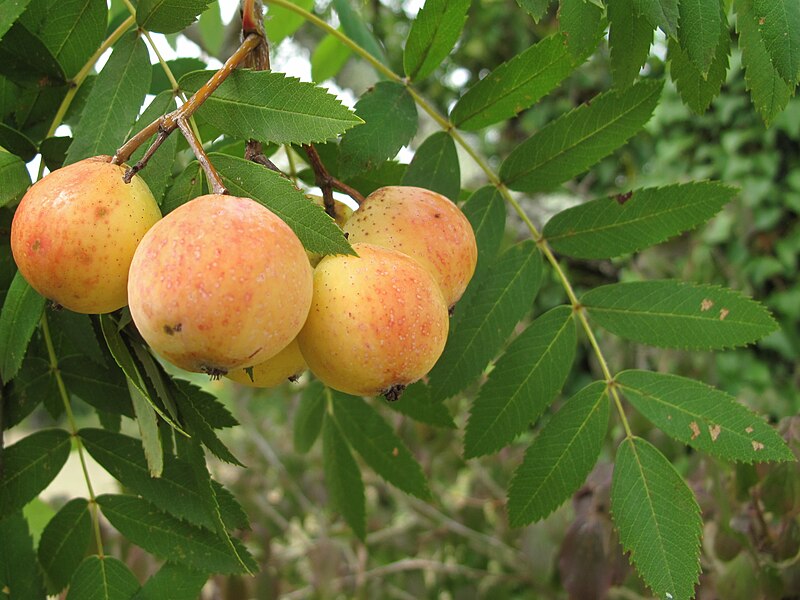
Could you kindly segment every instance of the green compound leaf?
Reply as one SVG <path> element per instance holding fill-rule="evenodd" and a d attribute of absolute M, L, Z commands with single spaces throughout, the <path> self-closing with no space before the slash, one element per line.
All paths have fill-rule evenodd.
<path fill-rule="evenodd" d="M 632 561 L 644 581 L 659 598 L 670 598 L 674 600 L 689 600 L 694 597 L 694 590 L 700 570 L 699 556 L 702 525 L 699 507 L 692 492 L 670 462 L 653 446 L 641 438 L 626 438 L 618 449 L 612 481 L 611 498 L 611 510 L 624 550 L 630 553 Z"/>
<path fill-rule="evenodd" d="M 0 40 L 17 20 L 22 13 L 23 13 L 32 0 L 5 0 L 0 3 Z"/>
<path fill-rule="evenodd" d="M 716 52 L 720 36 L 720 29 L 723 25 L 723 13 L 719 0 L 679 0 L 679 19 L 678 40 L 682 49 L 686 52 L 690 61 L 702 75 L 707 75 L 711 64 Z"/>
<path fill-rule="evenodd" d="M 167 598 L 171 600 L 195 600 L 201 596 L 201 591 L 208 578 L 206 573 L 193 570 L 175 563 L 166 562 L 158 572 L 145 582 L 138 594 L 134 595 L 134 600 L 161 600 Z"/>
<path fill-rule="evenodd" d="M 526 452 L 523 462 L 516 470 L 509 488 L 508 499 L 509 522 L 515 528 L 543 519 L 570 497 L 582 484 L 597 461 L 608 426 L 609 406 L 606 384 L 598 381 L 589 385 L 570 398 L 542 429 Z"/>
<path fill-rule="evenodd" d="M 502 195 L 494 185 L 487 185 L 474 192 L 461 207 L 462 211 L 470 222 L 474 232 L 478 249 L 478 255 L 476 269 L 465 296 L 474 292 L 480 281 L 483 274 L 496 257 L 501 244 L 505 230 L 506 216 L 506 206 Z M 460 313 L 459 306 L 461 302 L 468 303 L 463 298 L 456 306 L 456 312 Z"/>
<path fill-rule="evenodd" d="M 271 45 L 275 47 L 284 39 L 290 36 L 298 30 L 304 21 L 303 17 L 286 8 L 271 4 L 268 4 L 266 17 L 264 20 L 264 25 L 268 39 Z M 292 4 L 313 12 L 314 0 L 291 0 Z"/>
<path fill-rule="evenodd" d="M 78 568 L 71 582 L 67 600 L 131 600 L 139 590 L 139 584 L 136 578 L 125 564 L 115 558 L 107 556 L 103 557 L 94 555 L 85 558 Z"/>
<path fill-rule="evenodd" d="M 551 0 L 517 0 L 518 5 L 529 13 L 535 23 L 538 23 L 544 16 L 547 12 L 551 3 Z"/>
<path fill-rule="evenodd" d="M 0 515 L 6 515 L 20 509 L 48 486 L 59 473 L 69 457 L 70 449 L 70 436 L 66 431 L 58 429 L 45 429 L 32 434 L 5 448 L 3 452 L 3 470 L 0 476 Z"/>
<path fill-rule="evenodd" d="M 308 251 L 324 254 L 354 254 L 342 231 L 324 209 L 310 200 L 287 179 L 274 172 L 256 163 L 240 158 L 218 153 L 211 153 L 210 158 L 222 177 L 224 183 L 231 194 L 251 198 L 264 205 L 289 225 Z"/>
<path fill-rule="evenodd" d="M 326 397 L 325 386 L 320 382 L 314 379 L 303 391 L 297 411 L 294 417 L 294 433 L 293 438 L 295 452 L 303 454 L 309 451 L 318 437 L 322 427 L 323 419 L 325 413 Z"/>
<path fill-rule="evenodd" d="M 560 390 L 571 368 L 577 343 L 575 326 L 570 306 L 562 306 L 553 309 L 535 319 L 533 323 L 511 343 L 492 371 L 472 406 L 464 441 L 464 458 L 471 458 L 495 452 L 511 442 L 546 410 Z"/>
<path fill-rule="evenodd" d="M 0 378 L 5 382 L 9 382 L 18 374 L 32 336 L 41 319 L 46 301 L 27 282 L 19 272 L 17 272 L 8 291 L 0 313 Z"/>
<path fill-rule="evenodd" d="M 23 600 L 44 599 L 46 595 L 41 573 L 38 567 L 34 543 L 29 528 L 28 522 L 21 511 L 10 513 L 3 512 L 0 521 L 0 574 L 0 584 L 4 600 Z"/>
<path fill-rule="evenodd" d="M 660 28 L 668 37 L 677 38 L 678 31 L 679 11 L 679 0 L 633 0 L 637 13 L 645 17 L 651 24 L 652 28 Z"/>
<path fill-rule="evenodd" d="M 747 462 L 794 461 L 794 455 L 777 432 L 758 415 L 736 401 L 734 397 L 700 382 L 678 376 L 645 371 L 631 370 L 620 373 L 615 380 L 630 403 L 654 424 L 675 439 L 726 460 Z"/>
<path fill-rule="evenodd" d="M 466 130 L 476 130 L 512 117 L 533 104 L 556 87 L 573 70 L 574 60 L 566 48 L 560 35 L 553 35 L 541 41 L 499 66 L 473 86 L 458 100 L 450 115 L 451 120 L 458 128 Z"/>
<path fill-rule="evenodd" d="M 470 4 L 470 0 L 426 0 L 425 5 L 421 8 L 412 24 L 405 47 L 403 58 L 405 73 L 411 81 L 421 80 L 431 74 L 447 57 L 461 34 Z"/>
<path fill-rule="evenodd" d="M 361 456 L 366 463 L 388 482 L 407 493 L 425 500 L 430 499 L 430 491 L 421 467 L 402 441 L 376 410 L 362 399 L 337 392 L 331 390 L 333 411 L 332 418 L 347 441 Z"/>
<path fill-rule="evenodd" d="M 776 329 L 777 325 L 768 311 L 760 304 L 736 291 L 711 285 L 701 285 L 671 280 L 661 280 L 612 284 L 593 289 L 580 298 L 591 316 L 600 326 L 625 339 L 655 346 L 696 349 L 711 349 L 745 345 L 762 338 Z"/>
<path fill-rule="evenodd" d="M 604 93 L 546 126 L 517 147 L 504 161 L 500 170 L 500 177 L 511 189 L 527 192 L 539 192 L 546 191 L 584 171 L 622 145 L 643 127 L 650 118 L 660 96 L 663 82 L 650 80 L 637 83 L 628 88 Z"/>
<path fill-rule="evenodd" d="M 753 6 L 758 25 L 759 32 L 773 65 L 784 81 L 794 87 L 800 77 L 800 4 L 794 0 L 753 0 Z"/>
<path fill-rule="evenodd" d="M 222 84 L 197 112 L 197 116 L 224 133 L 238 139 L 253 139 L 280 144 L 305 144 L 324 141 L 333 138 L 360 123 L 361 119 L 348 109 L 333 95 L 312 83 L 304 82 L 279 72 L 263 71 L 237 70 Z M 192 94 L 208 81 L 214 71 L 198 71 L 186 75 L 180 79 L 180 88 Z"/>
<path fill-rule="evenodd" d="M 742 61 L 745 71 L 745 81 L 755 107 L 767 126 L 783 111 L 792 95 L 793 86 L 786 83 L 772 64 L 769 54 L 759 32 L 753 8 L 753 0 L 736 0 L 738 41 L 742 54 Z"/>
<path fill-rule="evenodd" d="M 323 462 L 326 488 L 330 495 L 331 503 L 334 509 L 340 512 L 357 537 L 363 541 L 366 535 L 366 518 L 364 485 L 361 476 L 360 468 L 356 462 L 347 443 L 332 418 L 325 418 L 323 429 Z"/>
<path fill-rule="evenodd" d="M 17 156 L 8 152 L 0 151 L 0 207 L 21 199 L 25 192 L 31 184 L 31 179 L 24 162 Z"/>
<path fill-rule="evenodd" d="M 164 468 L 161 476 L 156 478 L 150 476 L 141 441 L 122 434 L 99 429 L 86 428 L 78 431 L 86 449 L 95 460 L 127 489 L 142 496 L 159 508 L 178 518 L 211 530 L 215 529 L 215 521 L 204 506 L 201 493 L 198 489 L 192 467 L 187 461 L 166 453 Z M 247 526 L 247 520 L 235 499 L 219 484 L 214 482 L 215 493 L 219 502 L 222 520 L 227 528 L 233 529 Z"/>
<path fill-rule="evenodd" d="M 403 176 L 401 185 L 421 187 L 441 194 L 456 202 L 459 196 L 461 188 L 461 175 L 457 151 L 452 136 L 442 131 L 431 135 L 420 145 Z"/>
<path fill-rule="evenodd" d="M 350 0 L 333 0 L 332 4 L 341 22 L 341 28 L 347 37 L 354 41 L 368 52 L 376 59 L 384 65 L 388 65 L 388 61 L 380 44 L 365 23 L 360 12 L 353 8 Z M 378 72 L 379 76 L 384 76 Z"/>
<path fill-rule="evenodd" d="M 443 402 L 434 402 L 431 397 L 430 390 L 427 385 L 420 381 L 408 386 L 403 392 L 399 400 L 388 403 L 388 407 L 416 421 L 436 427 L 451 429 L 457 429 L 452 416 Z"/>
<path fill-rule="evenodd" d="M 144 499 L 132 496 L 106 494 L 98 497 L 97 501 L 104 515 L 115 528 L 133 543 L 160 558 L 165 558 L 203 572 L 232 573 L 245 573 L 244 568 L 238 558 L 243 557 L 250 572 L 258 572 L 258 566 L 244 546 L 236 539 L 231 540 L 237 552 L 232 551 L 228 543 L 209 530 L 191 525 L 161 511 Z"/>
<path fill-rule="evenodd" d="M 207 574 L 168 561 L 157 573 L 147 580 L 133 600 L 161 600 L 165 598 L 172 600 L 195 600 L 200 597 L 200 593 L 208 578 Z"/>
<path fill-rule="evenodd" d="M 165 216 L 170 212 L 188 201 L 204 194 L 204 175 L 202 167 L 197 161 L 192 161 L 174 180 L 172 185 L 166 193 L 161 207 L 162 215 Z"/>
<path fill-rule="evenodd" d="M 311 57 L 311 68 L 312 80 L 316 82 L 323 82 L 336 76 L 346 64 L 352 54 L 351 49 L 346 46 L 337 38 L 329 34 L 316 46 Z"/>
<path fill-rule="evenodd" d="M 463 307 L 460 318 L 453 323 L 442 356 L 429 374 L 431 393 L 435 402 L 455 395 L 473 382 L 483 371 L 489 362 L 497 355 L 517 324 L 531 309 L 542 280 L 542 263 L 540 254 L 531 240 L 512 247 L 501 255 L 486 274 L 479 288 L 467 298 L 462 298 Z"/>
<path fill-rule="evenodd" d="M 136 12 L 136 19 L 139 26 L 146 30 L 161 33 L 178 33 L 193 23 L 201 13 L 207 9 L 212 0 L 139 0 Z"/>
<path fill-rule="evenodd" d="M 648 58 L 654 35 L 654 28 L 647 19 L 636 12 L 635 5 L 635 0 L 616 0 L 607 4 L 607 11 L 609 23 L 609 36 L 608 40 L 610 55 L 611 69 L 616 87 L 626 87 L 633 83 Z"/>
<path fill-rule="evenodd" d="M 122 145 L 141 107 L 149 87 L 152 74 L 148 51 L 144 42 L 135 32 L 130 32 L 118 42 L 110 58 L 93 85 L 66 157 L 65 164 L 71 164 L 85 158 L 104 154 L 113 155 L 118 147 Z"/>
<path fill-rule="evenodd" d="M 562 36 L 562 42 L 578 64 L 587 56 L 595 51 L 603 35 L 605 28 L 605 22 L 603 18 L 603 7 L 597 3 L 586 0 L 561 0 L 558 13 L 559 25 Z"/>
<path fill-rule="evenodd" d="M 339 160 L 339 177 L 347 179 L 357 174 L 374 168 L 384 161 L 394 157 L 403 145 L 408 144 L 417 131 L 418 119 L 415 101 L 404 85 L 392 82 L 379 82 L 369 91 L 364 94 L 355 106 L 356 114 L 366 122 L 349 131 L 342 137 Z"/>
<path fill-rule="evenodd" d="M 86 499 L 76 497 L 63 506 L 48 523 L 43 532 L 38 547 L 39 562 L 47 578 L 49 594 L 56 594 L 66 587 L 86 553 L 92 533 L 91 517 Z"/>
<path fill-rule="evenodd" d="M 595 200 L 566 210 L 556 215 L 546 224 L 543 233 L 549 244 L 559 253 L 578 258 L 610 258 L 637 251 L 663 241 L 702 224 L 715 215 L 736 193 L 736 189 L 714 182 L 693 182 L 685 184 L 677 184 L 659 188 L 644 188 L 616 197 Z"/>
<path fill-rule="evenodd" d="M 704 113 L 710 105 L 714 98 L 718 95 L 725 80 L 728 68 L 728 59 L 730 52 L 730 34 L 727 27 L 727 23 L 723 18 L 719 34 L 718 43 L 714 57 L 707 74 L 703 74 L 690 59 L 685 51 L 672 39 L 669 43 L 669 58 L 671 63 L 670 72 L 682 99 L 692 110 L 698 114 Z"/>

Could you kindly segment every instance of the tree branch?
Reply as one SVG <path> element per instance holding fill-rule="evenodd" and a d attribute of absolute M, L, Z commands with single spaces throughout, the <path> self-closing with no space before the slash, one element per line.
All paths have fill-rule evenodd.
<path fill-rule="evenodd" d="M 364 197 L 357 190 L 333 177 L 327 170 L 322 161 L 318 153 L 312 144 L 306 144 L 302 146 L 308 157 L 311 167 L 315 174 L 315 181 L 322 191 L 325 210 L 332 218 L 335 218 L 335 206 L 332 191 L 335 189 L 348 195 L 360 205 L 364 201 Z"/>
<path fill-rule="evenodd" d="M 178 119 L 178 126 L 189 144 L 192 150 L 202 167 L 212 187 L 213 193 L 223 195 L 228 194 L 228 190 L 224 185 L 220 176 L 212 164 L 207 154 L 189 126 L 186 120 Z"/>

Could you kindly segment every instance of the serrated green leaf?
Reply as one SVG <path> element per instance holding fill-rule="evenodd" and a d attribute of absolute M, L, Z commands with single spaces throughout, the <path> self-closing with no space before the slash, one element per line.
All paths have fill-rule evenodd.
<path fill-rule="evenodd" d="M 601 451 L 609 421 L 609 404 L 606 382 L 597 381 L 584 388 L 568 400 L 565 404 L 544 426 L 526 452 L 524 460 L 515 472 L 509 488 L 508 499 L 509 521 L 512 527 L 518 527 L 543 519 L 577 491 L 594 466 Z"/>
<path fill-rule="evenodd" d="M 451 414 L 443 402 L 436 402 L 432 400 L 429 387 L 420 381 L 407 387 L 398 400 L 388 403 L 388 407 L 416 421 L 437 427 L 452 429 L 456 428 Z"/>
<path fill-rule="evenodd" d="M 339 176 L 345 179 L 357 174 L 374 168 L 380 163 L 395 156 L 402 146 L 408 144 L 417 131 L 418 121 L 416 104 L 405 86 L 392 82 L 379 82 L 361 97 L 355 106 L 356 114 L 365 122 L 344 135 L 340 144 L 339 167 Z"/>
<path fill-rule="evenodd" d="M 148 51 L 143 41 L 134 31 L 124 37 L 117 43 L 111 56 L 94 84 L 87 100 L 79 124 L 74 130 L 74 139 L 69 149 L 65 163 L 71 164 L 85 158 L 104 154 L 113 155 L 118 147 L 122 145 L 139 111 L 150 85 L 151 71 Z"/>
<path fill-rule="evenodd" d="M 616 87 L 627 87 L 635 80 L 648 57 L 653 40 L 654 28 L 647 19 L 636 12 L 635 7 L 635 0 L 615 0 L 608 4 L 607 9 L 609 24 L 609 35 L 608 39 L 611 69 Z"/>
<path fill-rule="evenodd" d="M 461 188 L 461 178 L 459 161 L 455 143 L 448 133 L 443 131 L 434 133 L 425 140 L 416 151 L 412 160 L 405 172 L 402 179 L 402 185 L 421 187 L 441 194 L 456 202 L 459 196 Z"/>
<path fill-rule="evenodd" d="M 366 520 L 364 487 L 359 467 L 354 458 L 348 445 L 333 419 L 325 418 L 323 428 L 323 463 L 326 488 L 329 494 L 333 508 L 339 511 L 359 539 L 364 540 L 366 535 Z"/>
<path fill-rule="evenodd" d="M 67 600 L 131 600 L 139 589 L 138 581 L 125 564 L 115 558 L 108 556 L 101 557 L 94 555 L 83 560 L 74 575 L 67 596 Z"/>
<path fill-rule="evenodd" d="M 24 12 L 31 0 L 3 0 L 0 4 L 0 40 L 17 20 L 22 13 Z"/>
<path fill-rule="evenodd" d="M 762 338 L 777 328 L 776 322 L 762 305 L 736 291 L 711 285 L 702 285 L 670 280 L 619 283 L 598 287 L 584 294 L 581 301 L 594 321 L 607 330 L 626 339 L 655 346 L 706 349 L 745 345 Z"/>
<path fill-rule="evenodd" d="M 727 27 L 727 23 L 723 18 L 713 61 L 709 67 L 708 73 L 704 75 L 692 62 L 685 51 L 674 40 L 670 40 L 669 45 L 670 74 L 682 99 L 694 112 L 701 114 L 705 112 L 713 100 L 719 93 L 725 80 L 728 68 L 728 59 L 730 52 L 730 34 Z"/>
<path fill-rule="evenodd" d="M 54 84 L 59 84 L 65 82 L 66 78 L 62 69 L 55 57 L 45 44 L 21 22 L 17 21 L 4 35 L 0 47 L 0 74 L 27 89 L 32 105 L 37 101 L 46 97 L 51 99 L 55 90 L 31 89 L 41 81 Z M 27 120 L 18 114 L 17 121 L 21 123 Z"/>
<path fill-rule="evenodd" d="M 495 452 L 510 443 L 547 409 L 561 389 L 572 366 L 577 340 L 571 306 L 559 306 L 540 316 L 512 342 L 498 361 L 472 406 L 464 440 L 464 458 L 473 458 Z"/>
<path fill-rule="evenodd" d="M 6 382 L 11 381 L 18 372 L 21 366 L 32 335 L 40 322 L 46 301 L 25 280 L 21 274 L 17 272 L 8 291 L 0 313 L 0 379 Z"/>
<path fill-rule="evenodd" d="M 641 438 L 634 437 L 624 439 L 618 450 L 613 474 L 611 494 L 611 511 L 624 550 L 630 553 L 633 562 L 642 578 L 658 597 L 676 600 L 689 600 L 694 597 L 694 590 L 700 570 L 699 558 L 702 523 L 698 504 L 692 492 L 670 462 L 653 446 Z"/>
<path fill-rule="evenodd" d="M 768 127 L 787 105 L 791 97 L 793 88 L 784 81 L 771 62 L 770 56 L 759 33 L 752 0 L 736 0 L 738 41 L 742 54 L 742 61 L 745 71 L 745 81 L 755 107 L 764 121 Z"/>
<path fill-rule="evenodd" d="M 191 467 L 187 461 L 169 454 L 165 455 L 164 469 L 161 476 L 156 478 L 150 476 L 141 442 L 132 437 L 99 429 L 86 428 L 78 431 L 88 453 L 107 471 L 127 489 L 143 497 L 162 510 L 193 524 L 213 530 L 215 526 L 210 516 L 204 508 Z M 227 498 L 219 504 L 225 508 L 222 512 L 224 524 L 230 529 L 242 527 L 242 520 L 235 500 Z M 220 492 L 223 488 L 219 485 L 216 489 L 219 497 L 225 494 Z"/>
<path fill-rule="evenodd" d="M 239 139 L 255 139 L 281 144 L 305 144 L 324 141 L 337 136 L 361 122 L 360 118 L 338 100 L 336 96 L 315 85 L 278 72 L 237 70 L 222 84 L 197 112 L 197 116 L 226 134 Z M 200 71 L 184 75 L 179 82 L 181 89 L 194 94 L 205 83 L 215 71 Z"/>
<path fill-rule="evenodd" d="M 58 429 L 44 429 L 36 432 L 5 448 L 3 452 L 3 469 L 0 475 L 0 515 L 6 515 L 20 509 L 49 485 L 66 462 L 70 451 L 70 436 L 66 431 Z"/>
<path fill-rule="evenodd" d="M 723 25 L 723 13 L 719 0 L 680 0 L 678 7 L 679 15 L 678 41 L 692 63 L 701 74 L 707 75 L 718 45 L 720 34 L 720 29 Z"/>
<path fill-rule="evenodd" d="M 105 0 L 34 0 L 20 20 L 24 25 L 46 45 L 61 66 L 67 78 L 71 78 L 76 75 L 105 38 L 108 9 Z"/>
<path fill-rule="evenodd" d="M 156 478 L 160 477 L 162 473 L 164 457 L 160 439 L 156 414 L 148 398 L 128 379 L 128 385 L 139 431 L 142 440 L 150 476 Z"/>
<path fill-rule="evenodd" d="M 532 307 L 541 282 L 542 264 L 540 254 L 531 240 L 512 247 L 497 259 L 475 293 L 469 297 L 463 306 L 461 319 L 451 325 L 451 330 L 442 356 L 429 374 L 431 392 L 434 400 L 444 399 L 453 396 L 474 381 L 482 372 L 488 363 L 498 352 L 517 324 Z"/>
<path fill-rule="evenodd" d="M 315 380 L 308 385 L 301 395 L 297 410 L 294 417 L 293 439 L 295 453 L 305 453 L 309 451 L 319 435 L 322 425 L 325 412 L 326 396 L 324 385 L 320 382 Z"/>
<path fill-rule="evenodd" d="M 145 500 L 132 496 L 106 494 L 97 497 L 97 501 L 104 515 L 115 528 L 132 542 L 154 555 L 204 572 L 233 573 L 244 573 L 243 568 L 238 559 L 225 542 L 210 531 L 184 522 L 161 511 Z M 257 572 L 258 566 L 239 540 L 233 541 L 238 553 L 245 559 L 251 572 Z"/>
<path fill-rule="evenodd" d="M 473 286 L 473 282 L 479 283 L 481 276 L 494 260 L 500 247 L 505 230 L 506 216 L 506 207 L 502 195 L 495 186 L 487 185 L 474 192 L 468 199 L 461 208 L 471 225 L 476 238 L 478 253 L 476 268 L 473 278 L 468 288 Z"/>
<path fill-rule="evenodd" d="M 794 461 L 794 456 L 779 434 L 758 415 L 736 401 L 734 397 L 700 382 L 678 376 L 644 371 L 631 370 L 620 373 L 615 380 L 630 403 L 654 424 L 672 437 L 691 446 L 727 460 L 747 462 Z"/>
<path fill-rule="evenodd" d="M 86 553 L 92 533 L 92 525 L 87 500 L 75 497 L 62 507 L 48 523 L 43 532 L 38 548 L 38 560 L 48 580 L 48 590 L 51 595 L 60 592 L 69 582 Z"/>
<path fill-rule="evenodd" d="M 787 83 L 794 86 L 800 78 L 800 5 L 794 0 L 753 0 L 754 13 L 758 21 L 758 29 L 766 49 L 776 70 Z"/>
<path fill-rule="evenodd" d="M 364 461 L 388 482 L 405 492 L 425 500 L 430 499 L 430 493 L 426 479 L 419 464 L 402 441 L 375 409 L 362 399 L 330 390 L 332 397 L 332 417 L 349 444 L 361 455 Z"/>
<path fill-rule="evenodd" d="M 551 0 L 517 0 L 517 4 L 522 8 L 528 12 L 533 19 L 535 23 L 539 22 L 547 12 L 551 3 Z"/>
<path fill-rule="evenodd" d="M 562 36 L 555 35 L 544 39 L 496 68 L 473 86 L 458 100 L 450 115 L 450 119 L 459 129 L 476 130 L 512 117 L 529 107 L 556 87 L 574 68 L 573 58 L 564 46 Z"/>
<path fill-rule="evenodd" d="M 136 19 L 139 26 L 146 30 L 161 33 L 177 33 L 194 23 L 198 16 L 208 8 L 212 0 L 139 0 L 136 12 Z"/>
<path fill-rule="evenodd" d="M 596 49 L 603 35 L 605 25 L 602 6 L 587 0 L 560 0 L 558 16 L 559 20 L 559 27 L 564 45 L 575 60 L 581 62 Z"/>
<path fill-rule="evenodd" d="M 549 220 L 542 233 L 554 250 L 565 255 L 581 258 L 610 258 L 637 251 L 663 241 L 702 224 L 715 215 L 736 193 L 735 189 L 713 182 L 694 182 L 685 184 L 677 184 L 659 188 L 647 188 L 636 190 L 627 195 L 595 200 L 563 211 Z"/>
<path fill-rule="evenodd" d="M 166 194 L 161 207 L 162 213 L 165 217 L 171 211 L 192 199 L 204 194 L 204 175 L 202 167 L 197 161 L 192 161 L 175 179 Z"/>
<path fill-rule="evenodd" d="M 546 126 L 517 147 L 504 161 L 500 170 L 500 178 L 513 190 L 529 192 L 545 191 L 581 173 L 622 145 L 645 125 L 651 116 L 660 96 L 663 82 L 650 80 L 639 82 L 628 88 L 604 93 Z"/>
<path fill-rule="evenodd" d="M 347 36 L 354 41 L 380 62 L 387 66 L 388 61 L 381 46 L 362 18 L 358 11 L 354 10 L 349 0 L 333 0 L 332 4 L 340 20 L 342 29 Z M 380 78 L 384 76 L 379 73 Z"/>
<path fill-rule="evenodd" d="M 638 13 L 645 17 L 651 24 L 653 28 L 660 28 L 668 37 L 677 38 L 678 31 L 679 11 L 679 0 L 633 0 Z"/>
<path fill-rule="evenodd" d="M 271 4 L 267 4 L 267 11 L 264 22 L 267 38 L 272 46 L 276 46 L 284 39 L 295 33 L 304 22 L 304 20 L 302 16 L 286 8 Z M 291 0 L 292 4 L 308 11 L 313 11 L 314 4 L 313 0 Z"/>
<path fill-rule="evenodd" d="M 341 230 L 323 208 L 312 202 L 288 180 L 276 173 L 250 161 L 213 152 L 210 157 L 222 176 L 224 183 L 231 194 L 251 198 L 267 207 L 289 225 L 306 248 L 310 251 L 322 254 L 353 254 L 353 251 Z"/>
<path fill-rule="evenodd" d="M 147 167 L 139 172 L 139 176 L 144 180 L 157 202 L 161 204 L 168 184 L 171 178 L 173 165 L 178 147 L 179 136 L 171 135 L 159 146 L 158 150 L 147 163 Z M 131 131 L 131 135 L 135 134 L 161 116 L 176 108 L 175 98 L 172 91 L 166 91 L 157 95 L 142 113 Z M 155 139 L 155 134 L 133 154 L 128 162 L 132 165 L 139 161 Z"/>
<path fill-rule="evenodd" d="M 167 562 L 160 568 L 158 572 L 148 579 L 132 600 L 162 600 L 166 598 L 170 600 L 195 600 L 201 596 L 201 591 L 208 578 L 206 573 L 193 570 L 175 563 Z"/>
<path fill-rule="evenodd" d="M 6 152 L 0 151 L 0 207 L 13 203 L 21 199 L 25 192 L 31 184 L 31 179 L 24 162 L 16 155 Z"/>
<path fill-rule="evenodd" d="M 36 144 L 31 139 L 21 132 L 5 124 L 0 123 L 0 147 L 19 157 L 26 162 L 30 161 L 36 156 L 37 152 Z"/>
<path fill-rule="evenodd" d="M 424 79 L 438 67 L 450 53 L 458 39 L 464 26 L 471 0 L 426 0 L 413 22 L 404 49 L 403 60 L 406 76 L 412 81 Z"/>
<path fill-rule="evenodd" d="M 334 77 L 340 72 L 352 54 L 352 51 L 337 38 L 329 33 L 315 48 L 311 57 L 311 71 L 312 81 L 321 82 Z"/>
<path fill-rule="evenodd" d="M 21 512 L 7 513 L 3 512 L 0 521 L 0 573 L 0 593 L 9 600 L 37 600 L 46 598 L 46 593 L 36 559 L 33 541 L 29 529 L 28 523 Z"/>

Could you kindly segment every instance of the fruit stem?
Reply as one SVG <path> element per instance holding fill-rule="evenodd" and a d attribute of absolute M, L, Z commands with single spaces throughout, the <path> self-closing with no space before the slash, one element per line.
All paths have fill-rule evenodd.
<path fill-rule="evenodd" d="M 81 438 L 79 437 L 77 424 L 71 408 L 70 398 L 59 369 L 57 356 L 54 347 L 46 313 L 42 315 L 41 326 L 50 364 L 50 369 L 56 380 L 58 390 L 64 406 L 69 426 L 78 454 L 89 497 L 94 531 L 98 554 L 100 557 L 104 556 L 104 552 L 99 519 L 99 510 L 84 454 L 84 450 Z"/>
<path fill-rule="evenodd" d="M 199 140 L 195 137 L 194 133 L 189 126 L 186 120 L 182 119 L 178 119 L 178 126 L 189 144 L 198 161 L 201 165 L 212 188 L 213 193 L 224 195 L 229 193 L 223 182 L 221 177 L 214 167 Z"/>
<path fill-rule="evenodd" d="M 246 58 L 253 50 L 261 45 L 264 40 L 259 35 L 252 33 L 247 36 L 239 47 L 216 73 L 192 96 L 179 108 L 155 120 L 128 140 L 125 144 L 118 149 L 112 160 L 112 164 L 121 164 L 127 161 L 136 150 L 148 140 L 162 130 L 168 135 L 178 128 L 180 120 L 188 120 Z"/>
<path fill-rule="evenodd" d="M 369 63 L 380 73 L 392 81 L 405 86 L 419 107 L 423 110 L 462 147 L 485 174 L 489 181 L 513 208 L 519 217 L 524 222 L 540 251 L 553 268 L 593 349 L 628 438 L 632 437 L 630 426 L 610 369 L 573 287 L 548 244 L 515 197 L 485 159 L 472 147 L 451 122 L 414 89 L 408 79 L 399 76 L 374 57 L 366 50 L 344 33 L 317 16 L 288 0 L 265 0 L 266 3 L 281 7 L 294 13 L 336 38 L 361 58 Z"/>
<path fill-rule="evenodd" d="M 359 205 L 364 201 L 364 197 L 355 189 L 333 177 L 326 168 L 313 144 L 305 144 L 302 146 L 308 157 L 310 164 L 315 174 L 315 181 L 322 191 L 325 210 L 332 218 L 335 218 L 335 207 L 333 193 L 333 189 L 347 194 Z"/>

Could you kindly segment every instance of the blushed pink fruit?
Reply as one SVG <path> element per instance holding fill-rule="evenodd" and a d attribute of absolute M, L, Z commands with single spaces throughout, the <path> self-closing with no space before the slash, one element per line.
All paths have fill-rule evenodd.
<path fill-rule="evenodd" d="M 145 234 L 161 217 L 157 204 L 145 182 L 135 175 L 130 184 L 124 184 L 122 177 L 127 167 L 111 164 L 108 156 L 98 156 L 74 163 L 52 172 L 33 185 L 24 196 L 16 210 L 11 228 L 11 245 L 14 258 L 21 273 L 32 287 L 43 296 L 73 311 L 81 313 L 107 313 L 126 306 L 128 270 L 136 248 Z"/>
<path fill-rule="evenodd" d="M 452 306 L 463 294 L 475 270 L 477 259 L 477 245 L 471 225 L 459 208 L 445 196 L 422 188 L 407 186 L 391 186 L 378 189 L 368 196 L 358 209 L 348 220 L 343 229 L 348 235 L 351 243 L 363 242 L 394 249 L 404 253 L 419 261 L 433 276 L 439 285 L 448 306 Z"/>
<path fill-rule="evenodd" d="M 199 197 L 177 208 L 153 227 L 143 239 L 132 260 L 128 289 L 130 309 L 134 322 L 147 343 L 170 362 L 186 370 L 220 375 L 232 369 L 258 364 L 274 356 L 294 339 L 305 321 L 312 297 L 312 270 L 302 244 L 287 224 L 265 207 L 252 199 L 212 194 Z"/>
<path fill-rule="evenodd" d="M 335 389 L 354 395 L 371 396 L 389 392 L 418 380 L 432 368 L 443 350 L 449 327 L 448 309 L 440 290 L 433 278 L 418 262 L 397 251 L 358 242 L 352 246 L 359 256 L 338 255 L 325 257 L 316 268 L 314 274 L 314 297 L 308 318 L 298 337 L 301 351 L 310 369 L 322 382 Z"/>
<path fill-rule="evenodd" d="M 228 372 L 226 377 L 236 382 L 247 386 L 259 388 L 271 388 L 284 383 L 289 379 L 295 378 L 308 368 L 295 339 L 285 348 L 271 358 L 252 367 L 252 379 L 245 369 L 236 369 Z"/>

